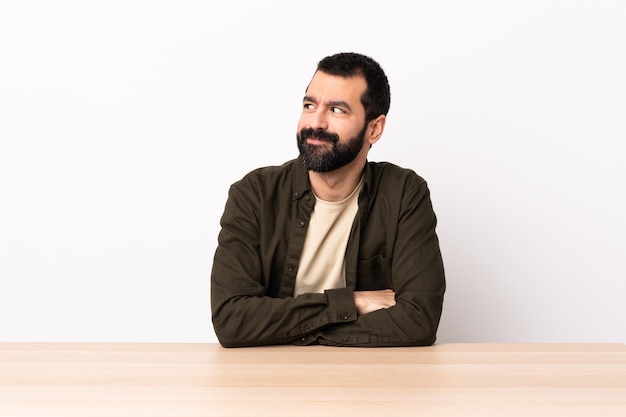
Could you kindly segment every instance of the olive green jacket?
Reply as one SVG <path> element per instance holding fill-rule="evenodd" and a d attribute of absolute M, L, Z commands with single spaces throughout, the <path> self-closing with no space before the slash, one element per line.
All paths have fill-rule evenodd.
<path fill-rule="evenodd" d="M 292 297 L 295 279 L 311 213 L 316 199 L 311 190 L 307 171 L 297 158 L 281 166 L 261 168 L 253 171 L 231 186 L 223 215 L 211 275 L 211 304 L 214 329 L 221 344 L 228 347 L 291 343 L 296 344 L 319 344 L 343 346 L 392 346 L 429 345 L 434 343 L 441 314 L 445 285 L 443 262 L 435 229 L 437 220 L 432 208 L 429 190 L 425 181 L 413 171 L 388 163 L 368 162 L 365 166 L 363 187 L 359 196 L 359 211 L 354 221 L 345 255 L 346 287 Z M 358 316 L 353 297 L 354 290 L 377 290 L 391 288 L 396 294 L 396 306 Z"/>

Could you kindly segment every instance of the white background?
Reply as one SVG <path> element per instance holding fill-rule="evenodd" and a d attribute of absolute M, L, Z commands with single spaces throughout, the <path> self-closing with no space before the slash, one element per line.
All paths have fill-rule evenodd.
<path fill-rule="evenodd" d="M 209 283 L 220 218 L 229 185 L 256 166 L 278 164 L 296 156 L 295 133 L 302 95 L 319 59 L 335 52 L 356 50 L 380 61 L 391 82 L 392 104 L 384 137 L 370 152 L 370 160 L 388 160 L 414 169 L 430 183 L 449 285 L 439 335 L 439 342 L 583 342 L 626 341 L 626 266 L 625 183 L 626 95 L 626 3 L 619 1 L 278 1 L 247 1 L 39 1 L 0 1 L 0 341 L 123 341 L 216 342 L 210 319 Z"/>

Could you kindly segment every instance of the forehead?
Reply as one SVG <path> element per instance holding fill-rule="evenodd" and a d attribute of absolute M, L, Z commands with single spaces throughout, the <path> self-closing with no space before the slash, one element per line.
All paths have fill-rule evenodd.
<path fill-rule="evenodd" d="M 341 101 L 345 101 L 353 105 L 360 104 L 360 98 L 367 88 L 367 84 L 363 76 L 344 77 L 336 76 L 317 71 L 313 77 L 306 91 L 306 95 L 314 99 L 319 102 Z"/>

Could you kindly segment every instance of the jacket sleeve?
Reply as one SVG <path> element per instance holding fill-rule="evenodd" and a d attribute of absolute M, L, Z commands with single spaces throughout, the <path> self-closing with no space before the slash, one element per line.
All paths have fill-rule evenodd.
<path fill-rule="evenodd" d="M 291 343 L 334 323 L 343 323 L 356 320 L 357 314 L 352 290 L 348 288 L 334 289 L 318 294 L 304 294 L 297 297 L 277 298 L 267 296 L 268 276 L 267 265 L 263 264 L 260 246 L 261 222 L 259 217 L 260 209 L 258 200 L 252 187 L 233 186 L 230 190 L 223 216 L 211 274 L 211 305 L 213 326 L 219 341 L 224 347 L 231 347 Z"/>
<path fill-rule="evenodd" d="M 393 253 L 390 260 L 390 286 L 396 293 L 396 305 L 387 309 L 383 309 L 359 316 L 355 321 L 322 329 L 309 337 L 295 342 L 299 344 L 314 343 L 342 346 L 411 346 L 430 345 L 435 342 L 442 309 L 445 286 L 444 268 L 438 240 L 435 230 L 437 221 L 433 210 L 427 185 L 420 177 L 412 177 L 405 182 L 398 216 Z"/>

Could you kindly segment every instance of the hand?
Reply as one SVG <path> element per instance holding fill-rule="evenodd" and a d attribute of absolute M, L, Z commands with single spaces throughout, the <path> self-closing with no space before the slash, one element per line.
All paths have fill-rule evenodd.
<path fill-rule="evenodd" d="M 355 304 L 359 315 L 366 314 L 380 309 L 392 307 L 396 304 L 395 299 L 395 292 L 390 289 L 384 289 L 386 290 L 368 291 L 355 291 L 354 296 Z"/>

